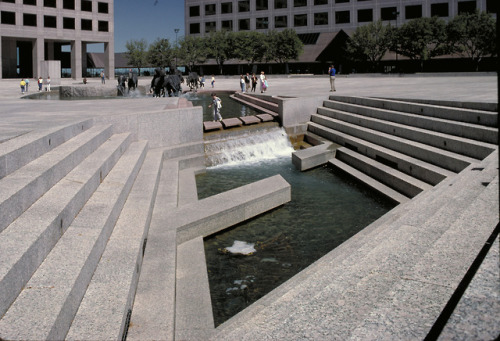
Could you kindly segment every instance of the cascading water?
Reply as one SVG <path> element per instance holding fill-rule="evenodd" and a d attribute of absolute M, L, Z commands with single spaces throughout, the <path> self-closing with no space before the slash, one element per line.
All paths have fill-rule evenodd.
<path fill-rule="evenodd" d="M 242 135 L 231 136 L 218 140 L 205 143 L 205 153 L 208 167 L 222 165 L 233 165 L 241 163 L 252 163 L 284 157 L 290 157 L 294 150 L 286 133 L 283 128 L 276 127 L 269 129 L 249 132 Z"/>

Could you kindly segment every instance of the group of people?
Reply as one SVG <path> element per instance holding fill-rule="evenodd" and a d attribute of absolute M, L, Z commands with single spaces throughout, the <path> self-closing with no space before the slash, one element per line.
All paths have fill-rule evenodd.
<path fill-rule="evenodd" d="M 50 86 L 51 82 L 50 77 L 50 76 L 44 81 L 42 77 L 39 77 L 37 81 L 38 89 L 38 91 L 42 91 L 43 84 L 45 84 L 46 85 L 45 90 L 47 91 L 51 91 Z M 30 84 L 29 78 L 23 78 L 20 83 L 21 93 L 23 94 L 28 92 L 29 88 L 29 82 Z"/>
<path fill-rule="evenodd" d="M 259 78 L 254 73 L 250 76 L 249 72 L 244 75 L 242 74 L 240 77 L 240 83 L 241 91 L 244 92 L 248 93 L 249 91 L 254 92 L 256 91 L 256 87 L 258 82 L 260 81 L 260 87 L 261 93 L 265 92 L 267 89 L 268 85 L 267 80 L 267 76 L 266 78 L 265 74 L 263 70 Z"/>

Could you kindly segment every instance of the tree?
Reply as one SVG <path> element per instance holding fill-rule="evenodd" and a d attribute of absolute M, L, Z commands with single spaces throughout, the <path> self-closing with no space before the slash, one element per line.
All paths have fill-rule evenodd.
<path fill-rule="evenodd" d="M 488 55 L 494 55 L 496 51 L 496 23 L 494 18 L 490 15 L 484 12 L 477 11 L 473 13 L 466 13 L 460 14 L 452 19 L 447 26 L 447 33 L 452 52 L 459 54 L 470 59 L 473 63 L 477 72 L 482 58 Z"/>
<path fill-rule="evenodd" d="M 204 39 L 200 37 L 187 36 L 182 40 L 180 41 L 179 52 L 179 57 L 183 62 L 184 64 L 188 65 L 190 71 L 193 71 L 195 65 L 200 64 L 205 62 L 206 58 L 206 47 Z"/>
<path fill-rule="evenodd" d="M 380 20 L 376 22 L 373 22 L 367 25 L 358 27 L 348 42 L 347 50 L 354 59 L 363 62 L 368 61 L 371 65 L 372 70 L 375 71 L 384 55 L 391 46 L 391 27 L 385 25 L 384 26 Z"/>
<path fill-rule="evenodd" d="M 286 29 L 280 32 L 272 31 L 268 33 L 268 43 L 266 47 L 268 52 L 266 58 L 268 60 L 275 60 L 277 63 L 285 65 L 285 73 L 288 73 L 288 61 L 293 59 L 297 61 L 299 56 L 303 50 L 303 44 L 294 29 Z"/>
<path fill-rule="evenodd" d="M 155 67 L 159 67 L 164 68 L 172 64 L 173 55 L 173 51 L 168 39 L 161 38 L 157 38 L 149 47 L 147 54 L 147 59 L 150 65 Z"/>
<path fill-rule="evenodd" d="M 210 33 L 206 38 L 206 43 L 208 54 L 213 58 L 214 58 L 219 67 L 220 73 L 221 75 L 224 62 L 229 59 L 234 58 L 234 46 L 233 42 L 234 38 L 234 33 L 223 30 L 224 31 L 215 31 Z"/>
<path fill-rule="evenodd" d="M 126 46 L 127 52 L 125 54 L 129 65 L 138 69 L 140 75 L 140 68 L 147 65 L 147 42 L 144 38 L 140 40 L 133 40 L 127 41 Z"/>
<path fill-rule="evenodd" d="M 263 60 L 266 47 L 265 43 L 266 37 L 265 33 L 251 31 L 249 32 L 242 31 L 235 34 L 234 39 L 234 54 L 236 59 L 247 61 L 247 64 L 250 65 Z"/>
<path fill-rule="evenodd" d="M 436 56 L 442 55 L 448 52 L 447 46 L 446 27 L 444 20 L 434 17 L 430 18 L 422 17 L 423 18 L 414 19 L 408 22 L 396 29 L 392 29 L 392 36 L 393 38 L 391 50 L 392 50 L 415 61 L 419 61 L 421 71 L 423 71 L 423 64 L 425 60 L 428 60 Z"/>

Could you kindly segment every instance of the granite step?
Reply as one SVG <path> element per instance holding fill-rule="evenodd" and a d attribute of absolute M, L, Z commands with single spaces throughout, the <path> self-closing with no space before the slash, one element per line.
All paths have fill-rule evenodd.
<path fill-rule="evenodd" d="M 261 108 L 266 109 L 266 114 L 269 111 L 274 113 L 277 114 L 279 110 L 278 104 L 268 100 L 265 99 L 267 98 L 260 98 L 256 96 L 246 94 L 242 93 L 236 93 L 233 95 L 234 99 L 241 102 L 246 102 L 243 104 L 246 104 L 253 107 L 257 107 Z"/>
<path fill-rule="evenodd" d="M 322 271 L 311 271 L 305 276 L 300 275 L 300 280 L 295 281 L 296 276 L 286 283 L 273 291 L 274 300 L 260 300 L 253 305 L 254 311 L 242 312 L 235 317 L 239 324 L 229 323 L 218 328 L 213 340 L 245 340 L 274 337 L 282 339 L 298 339 L 307 335 L 313 339 L 315 334 L 308 335 L 308 330 L 321 330 L 332 334 L 322 334 L 321 338 L 334 339 L 346 339 L 350 337 L 355 327 L 363 323 L 372 311 L 382 304 L 389 291 L 401 278 L 397 276 L 397 270 L 415 265 L 410 262 L 429 251 L 428 237 L 436 242 L 452 223 L 484 190 L 484 186 L 468 181 L 475 176 L 470 166 L 466 174 L 459 175 L 451 182 L 459 186 L 459 192 L 448 189 L 450 183 L 446 183 L 444 197 L 441 192 L 425 193 L 406 204 L 400 205 L 397 209 L 403 209 L 407 212 L 395 220 L 381 226 L 364 238 L 360 247 L 348 253 L 336 251 L 351 243 L 358 234 L 311 266 Z M 390 320 L 384 320 L 382 310 L 378 316 L 382 318 L 378 324 L 391 326 Z M 429 301 L 413 301 L 420 307 L 429 306 Z M 431 232 L 424 238 L 420 237 L 419 230 Z M 441 225 L 441 230 L 437 231 L 427 226 Z M 457 206 L 451 198 L 460 198 Z M 425 311 L 423 319 L 429 317 L 429 312 Z M 409 212 L 409 205 L 418 211 Z M 410 325 L 405 330 L 411 330 L 415 325 Z M 375 339 L 380 339 L 384 336 L 376 335 Z M 313 329 L 308 323 L 315 323 Z M 402 313 L 401 319 L 407 315 Z M 426 200 L 433 196 L 433 200 Z M 344 254 L 339 258 L 335 257 Z"/>
<path fill-rule="evenodd" d="M 2 232 L 0 234 L 0 248 L 2 252 L 0 256 L 0 316 L 4 314 L 33 274 L 96 189 L 130 144 L 130 133 L 114 135 L 48 191 Z"/>
<path fill-rule="evenodd" d="M 454 172 L 459 172 L 470 164 L 479 160 L 428 145 L 424 143 L 413 141 L 387 133 L 381 132 L 338 120 L 315 114 L 312 114 L 308 129 L 317 134 L 320 135 L 319 131 L 325 128 L 336 130 L 365 140 L 413 157 Z"/>
<path fill-rule="evenodd" d="M 244 98 L 232 95 L 231 99 L 232 98 L 236 101 L 240 103 L 248 106 L 256 110 L 266 114 L 271 115 L 274 119 L 278 117 L 279 116 L 277 112 L 273 110 L 275 109 L 274 108 L 270 109 L 267 108 L 258 104 L 249 101 Z"/>
<path fill-rule="evenodd" d="M 396 123 L 383 119 L 367 117 L 361 113 L 350 113 L 334 109 L 324 108 L 318 108 L 317 113 L 328 117 L 393 135 L 429 145 L 438 148 L 478 159 L 482 159 L 491 153 L 496 147 L 496 145 L 453 135 L 416 127 L 410 121 L 405 124 Z M 493 135 L 498 135 L 498 131 L 492 131 Z M 449 124 L 443 124 L 447 127 L 452 126 Z"/>
<path fill-rule="evenodd" d="M 90 198 L 55 246 L 28 282 L 20 294 L 0 321 L 0 337 L 11 340 L 64 339 L 67 333 L 117 220 L 146 154 L 147 142 L 140 141 L 132 143 Z"/>
<path fill-rule="evenodd" d="M 331 141 L 347 147 L 373 159 L 378 160 L 383 163 L 388 164 L 402 172 L 427 183 L 435 185 L 447 177 L 457 174 L 453 172 L 413 157 L 370 142 L 344 133 L 327 128 L 323 128 L 322 134 Z M 308 134 L 312 133 L 308 131 Z"/>
<path fill-rule="evenodd" d="M 442 105 L 439 101 L 434 102 L 425 100 L 431 103 L 418 103 L 417 100 L 398 100 L 362 97 L 330 96 L 332 100 L 359 105 L 392 110 L 448 120 L 468 123 L 497 128 L 498 126 L 498 117 L 497 110 L 490 111 L 485 109 L 492 106 L 487 103 L 478 103 L 470 108 L 461 108 L 450 106 L 453 104 L 455 105 L 459 102 L 452 102 L 448 104 L 444 101 Z M 476 106 L 478 109 L 471 108 Z M 462 104 L 467 105 L 467 103 Z"/>
<path fill-rule="evenodd" d="M 0 180 L 0 230 L 1 232 L 56 183 L 60 180 L 111 136 L 112 130 L 111 125 L 99 125 L 86 130 L 70 140 L 37 158 L 16 171 L 5 177 Z"/>
<path fill-rule="evenodd" d="M 119 340 L 123 339 L 128 327 L 127 320 L 130 316 L 140 274 L 152 213 L 160 179 L 163 154 L 161 149 L 148 150 L 148 152 L 107 244 L 96 270 L 88 287 L 65 340 Z"/>
<path fill-rule="evenodd" d="M 343 147 L 337 149 L 336 154 L 336 158 L 376 180 L 397 191 L 410 198 L 412 198 L 421 192 L 431 188 L 432 186 L 395 169 L 347 148 Z"/>
<path fill-rule="evenodd" d="M 49 151 L 53 149 L 72 138 L 78 134 L 88 129 L 93 125 L 91 120 L 85 120 L 62 126 L 57 126 L 45 129 L 31 131 L 15 138 L 2 142 L 0 146 L 0 179 L 8 175 L 32 161 Z"/>

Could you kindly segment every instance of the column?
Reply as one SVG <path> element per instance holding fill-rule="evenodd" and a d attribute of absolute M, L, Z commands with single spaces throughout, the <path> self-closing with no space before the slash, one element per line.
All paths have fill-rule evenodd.
<path fill-rule="evenodd" d="M 71 68 L 72 78 L 74 79 L 78 79 L 82 78 L 82 44 L 81 40 L 74 40 L 76 41 L 71 41 Z"/>
<path fill-rule="evenodd" d="M 105 56 L 105 74 L 108 79 L 113 79 L 115 76 L 115 58 L 114 47 L 114 43 L 115 42 L 111 41 L 109 42 L 105 42 L 104 44 Z"/>
<path fill-rule="evenodd" d="M 37 78 L 41 76 L 41 63 L 44 59 L 44 39 L 42 38 L 38 38 L 33 41 L 33 78 Z"/>
<path fill-rule="evenodd" d="M 3 57 L 2 52 L 2 37 L 0 34 L 0 79 L 3 79 L 2 66 L 2 61 Z"/>
<path fill-rule="evenodd" d="M 82 42 L 82 56 L 81 54 L 82 61 L 82 76 L 84 77 L 88 76 L 86 75 L 87 71 L 87 43 Z"/>

